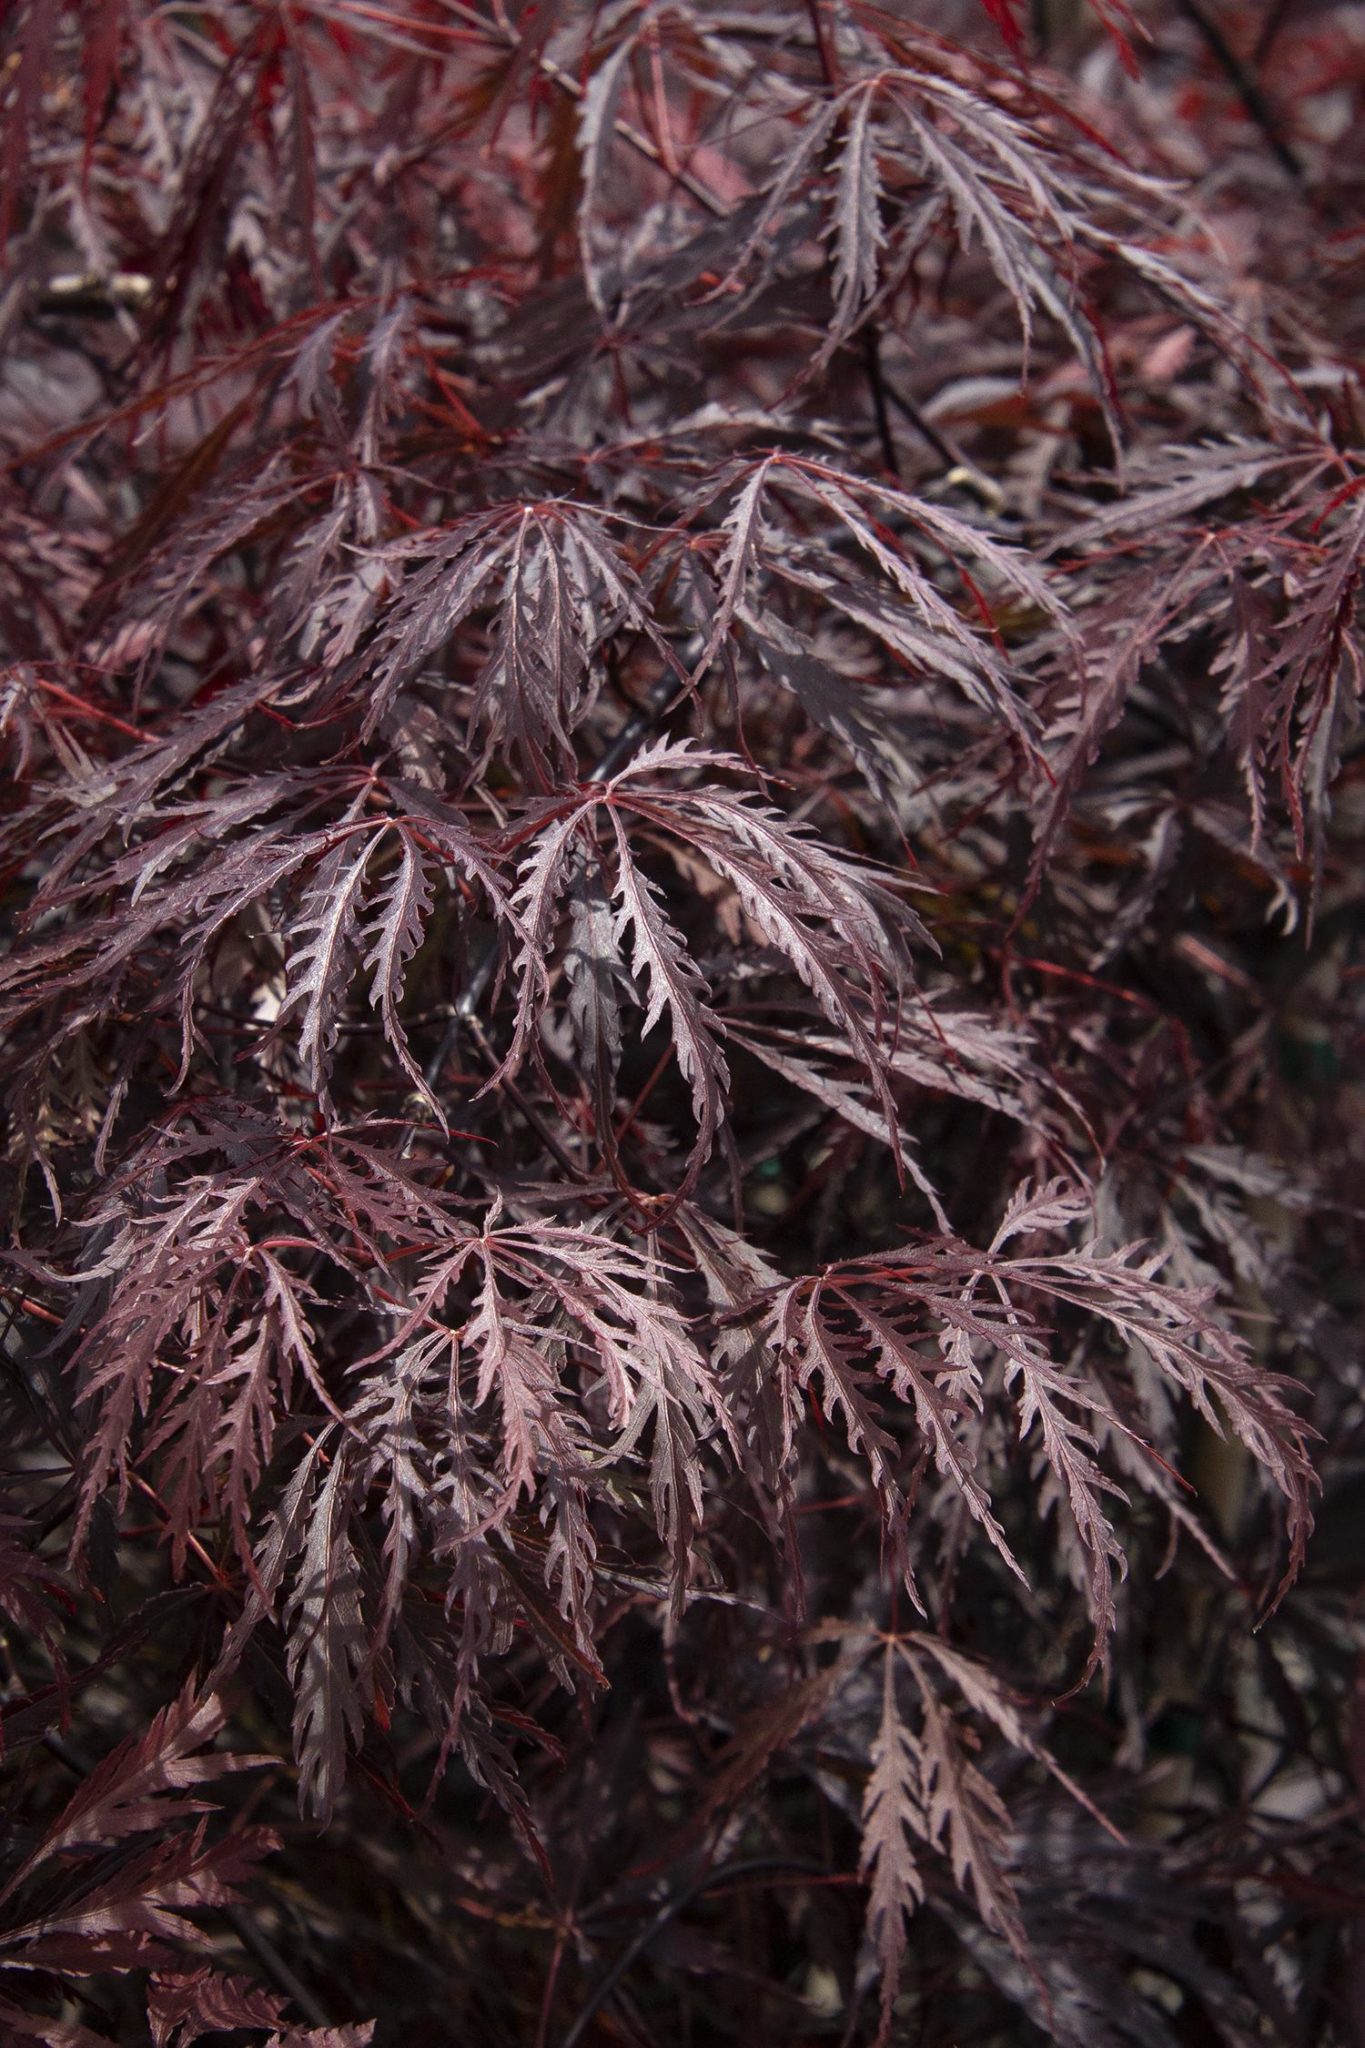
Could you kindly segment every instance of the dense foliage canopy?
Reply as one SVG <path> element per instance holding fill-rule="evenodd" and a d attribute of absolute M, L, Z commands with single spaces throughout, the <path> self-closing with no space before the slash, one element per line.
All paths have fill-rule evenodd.
<path fill-rule="evenodd" d="M 0 1548 L 7 1832 L 0 1869 L 0 2032 L 17 2043 L 506 2044 L 1066 2043 L 1066 2048 L 1365 2043 L 1365 1582 L 1360 1561 L 1361 916 L 1365 882 L 1359 595 L 1365 560 L 1365 14 L 1315 0 L 983 0 L 207 0 L 10 0 L 0 67 L 0 723 L 13 783 L 0 825 L 6 1204 Z"/>

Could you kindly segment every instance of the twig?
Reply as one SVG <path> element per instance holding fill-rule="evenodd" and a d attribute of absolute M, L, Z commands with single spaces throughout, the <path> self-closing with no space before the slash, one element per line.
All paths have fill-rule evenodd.
<path fill-rule="evenodd" d="M 883 388 L 887 399 L 931 446 L 946 468 L 969 468 L 960 452 L 954 446 L 933 424 L 917 405 L 898 390 L 895 385 L 883 377 Z"/>
<path fill-rule="evenodd" d="M 1193 25 L 1239 97 L 1248 116 L 1260 131 L 1267 145 L 1281 166 L 1295 182 L 1302 182 L 1305 174 L 1301 163 L 1281 134 L 1277 120 L 1260 86 L 1227 40 L 1217 22 L 1205 12 L 1201 0 L 1176 0 L 1177 7 Z"/>
<path fill-rule="evenodd" d="M 899 464 L 891 429 L 887 400 L 888 392 L 880 365 L 880 334 L 874 325 L 868 323 L 862 329 L 862 345 L 865 372 L 872 398 L 875 419 L 884 463 L 888 472 L 899 479 Z"/>
<path fill-rule="evenodd" d="M 597 1983 L 561 2044 L 561 2048 L 578 2048 L 590 2024 L 633 1965 L 672 1920 L 703 1893 L 719 1884 L 744 1876 L 788 1870 L 824 1877 L 830 1875 L 825 1865 L 806 1858 L 773 1856 L 749 1859 L 713 1868 L 665 1903 Z"/>
<path fill-rule="evenodd" d="M 900 392 L 882 370 L 881 388 L 887 401 L 912 425 L 939 457 L 949 483 L 968 486 L 989 510 L 998 513 L 1004 502 L 1004 492 L 996 482 L 973 465 L 962 450 L 936 427 L 913 401 Z"/>
<path fill-rule="evenodd" d="M 505 1075 L 496 1083 L 570 1180 L 576 1183 L 583 1183 L 588 1177 L 562 1146 L 548 1124 L 511 1076 Z M 496 1071 L 499 1063 L 497 1054 L 477 1016 L 472 1013 L 463 1020 L 475 1044 L 491 1068 Z"/>
<path fill-rule="evenodd" d="M 1252 58 L 1253 69 L 1259 70 L 1268 58 L 1272 46 L 1293 4 L 1293 0 L 1273 0 L 1259 34 Z"/>
<path fill-rule="evenodd" d="M 310 2026 L 324 2029 L 331 2024 L 324 2009 L 297 1976 L 274 1942 L 240 1906 L 228 1905 L 221 1909 L 228 1924 L 246 1949 L 252 1954 L 280 1991 L 293 2002 Z"/>
<path fill-rule="evenodd" d="M 729 217 L 730 208 L 684 166 L 671 170 L 662 153 L 650 138 L 628 121 L 618 118 L 613 123 L 614 133 L 678 184 L 715 219 L 722 220 Z M 537 59 L 537 69 L 576 102 L 583 100 L 584 90 L 577 80 L 565 72 L 552 59 L 542 56 Z"/>

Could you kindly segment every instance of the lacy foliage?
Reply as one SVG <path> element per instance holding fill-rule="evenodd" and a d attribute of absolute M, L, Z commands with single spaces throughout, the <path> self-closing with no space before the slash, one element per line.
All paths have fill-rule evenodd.
<path fill-rule="evenodd" d="M 0 1902 L 0 2019 L 16 2041 L 181 2047 L 226 2030 L 296 2048 L 435 2038 L 729 2040 L 759 1997 L 774 2039 L 1346 2043 L 1353 1949 L 1303 1964 L 1300 1919 L 1361 1910 L 1343 1836 L 1360 1783 L 1351 1586 L 1307 1547 L 1320 1483 L 1333 1519 L 1357 1424 L 1347 1233 L 1359 1184 L 1360 594 L 1365 555 L 1357 203 L 1365 47 L 1349 8 L 1275 15 L 1246 61 L 1199 13 L 988 7 L 656 4 L 27 4 L 4 27 L 0 725 L 14 780 L 0 835 L 11 944 L 0 970 L 9 1193 L 4 1742 L 20 1766 Z M 1223 1717 L 1175 1790 L 1156 1766 L 1179 1714 Z"/>

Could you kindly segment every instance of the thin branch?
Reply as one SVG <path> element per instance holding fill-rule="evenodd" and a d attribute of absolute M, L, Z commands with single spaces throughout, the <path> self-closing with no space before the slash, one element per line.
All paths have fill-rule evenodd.
<path fill-rule="evenodd" d="M 870 322 L 862 328 L 862 341 L 864 368 L 871 396 L 884 465 L 888 472 L 899 479 L 900 469 L 889 417 L 887 389 L 880 366 L 880 334 Z"/>
<path fill-rule="evenodd" d="M 1257 81 L 1227 40 L 1220 26 L 1205 10 L 1201 0 L 1176 0 L 1177 7 L 1192 24 L 1239 97 L 1248 116 L 1259 130 L 1272 153 L 1285 171 L 1296 182 L 1302 182 L 1305 174 L 1301 163 L 1282 135 L 1277 119 Z"/>
<path fill-rule="evenodd" d="M 644 1952 L 680 1913 L 709 1889 L 740 1877 L 788 1870 L 825 1878 L 830 1874 L 824 1864 L 801 1857 L 775 1856 L 749 1859 L 723 1865 L 705 1873 L 663 1905 L 598 1982 L 562 2042 L 561 2048 L 578 2048 L 591 2023 Z"/>
<path fill-rule="evenodd" d="M 618 117 L 613 124 L 614 130 L 624 142 L 649 161 L 685 191 L 715 219 L 722 220 L 728 217 L 730 209 L 686 167 L 670 168 L 662 153 L 650 138 L 632 124 Z M 578 103 L 584 98 L 584 88 L 551 59 L 542 56 L 537 59 L 537 68 L 562 91 Z"/>
<path fill-rule="evenodd" d="M 1259 71 L 1267 60 L 1274 42 L 1293 5 L 1295 0 L 1273 0 L 1258 36 L 1252 59 L 1254 69 Z"/>

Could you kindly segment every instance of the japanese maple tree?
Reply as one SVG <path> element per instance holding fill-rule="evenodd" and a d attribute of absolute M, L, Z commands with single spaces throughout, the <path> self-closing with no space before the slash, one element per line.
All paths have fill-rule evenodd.
<path fill-rule="evenodd" d="M 17 2043 L 513 2044 L 867 2042 L 1325 2048 L 1365 2040 L 1365 1731 L 1359 1572 L 1362 787 L 1360 588 L 1365 566 L 1365 29 L 1350 5 L 683 0 L 15 0 L 1 60 L 0 723 L 12 780 L 4 817 L 5 1403 L 0 1545 L 9 1831 L 0 1866 L 0 2029 Z"/>

